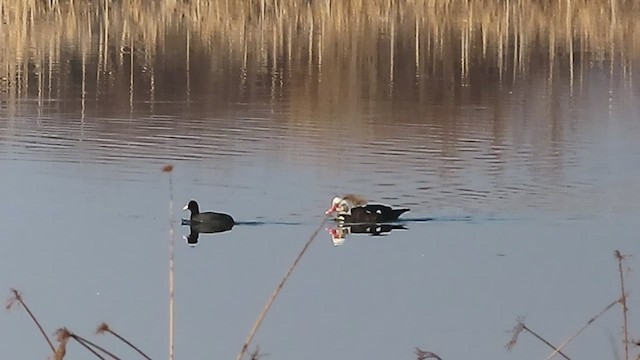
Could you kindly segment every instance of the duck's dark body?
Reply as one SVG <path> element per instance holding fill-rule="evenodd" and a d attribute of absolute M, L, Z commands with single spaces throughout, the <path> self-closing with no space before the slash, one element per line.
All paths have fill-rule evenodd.
<path fill-rule="evenodd" d="M 383 223 L 398 220 L 398 216 L 410 210 L 407 208 L 394 209 L 389 206 L 378 204 L 371 204 L 369 205 L 355 207 L 350 209 L 350 213 L 339 213 L 336 219 L 345 223 Z"/>
<path fill-rule="evenodd" d="M 229 230 L 236 224 L 234 218 L 227 214 L 212 212 L 200 212 L 198 203 L 192 199 L 184 209 L 191 211 L 190 222 L 190 226 L 196 226 L 202 230 L 201 232 L 220 232 Z"/>

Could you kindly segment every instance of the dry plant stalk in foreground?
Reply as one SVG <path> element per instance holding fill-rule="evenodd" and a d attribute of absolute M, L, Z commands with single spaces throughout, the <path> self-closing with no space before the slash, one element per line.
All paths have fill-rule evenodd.
<path fill-rule="evenodd" d="M 109 351 L 102 347 L 70 331 L 66 328 L 61 328 L 56 331 L 57 338 L 60 343 L 59 349 L 64 348 L 63 354 L 66 352 L 66 344 L 69 338 L 71 338 L 75 340 L 81 345 L 89 351 L 95 356 L 101 359 L 105 359 L 98 351 L 102 352 L 112 359 L 117 360 L 121 360 L 121 358 L 115 355 Z M 56 350 L 56 357 L 58 353 Z"/>
<path fill-rule="evenodd" d="M 620 304 L 622 305 L 623 319 L 623 344 L 625 352 L 625 360 L 629 360 L 629 347 L 628 324 L 628 316 L 627 297 L 625 288 L 623 263 L 628 255 L 624 255 L 619 251 L 617 250 L 613 253 L 618 262 L 618 269 L 620 280 L 621 293 Z M 637 358 L 640 359 L 640 354 Z"/>
<path fill-rule="evenodd" d="M 54 348 L 53 344 L 49 338 L 41 325 L 35 316 L 31 311 L 24 301 L 20 292 L 13 288 L 10 291 L 12 292 L 13 296 L 9 298 L 6 307 L 7 310 L 11 309 L 11 308 L 16 302 L 23 306 L 23 307 L 31 318 L 47 342 L 52 352 L 56 353 L 56 349 Z"/>
<path fill-rule="evenodd" d="M 11 288 L 12 295 L 7 302 L 6 308 L 11 309 L 17 303 L 21 305 L 27 312 L 47 342 L 53 354 L 53 360 L 63 360 L 66 354 L 66 349 L 69 339 L 75 340 L 89 351 L 96 357 L 100 359 L 104 359 L 101 353 L 106 355 L 110 358 L 116 360 L 120 360 L 120 358 L 108 350 L 98 345 L 91 341 L 72 332 L 65 327 L 58 329 L 55 333 L 56 338 L 59 347 L 55 348 L 52 342 L 35 316 L 26 304 L 21 294 L 18 290 Z M 96 333 L 100 334 L 106 332 L 111 334 L 135 350 L 146 359 L 150 360 L 150 357 L 129 341 L 112 330 L 106 323 L 102 323 L 98 328 Z"/>
<path fill-rule="evenodd" d="M 628 319 L 627 296 L 625 288 L 624 275 L 624 268 L 623 263 L 627 256 L 616 250 L 614 255 L 618 262 L 618 270 L 620 279 L 621 297 L 611 302 L 598 313 L 587 321 L 584 325 L 557 347 L 553 345 L 547 340 L 526 326 L 521 318 L 518 318 L 516 326 L 512 330 L 513 335 L 510 341 L 506 344 L 506 348 L 511 350 L 516 343 L 519 335 L 523 330 L 528 332 L 554 350 L 546 359 L 549 360 L 558 353 L 566 359 L 571 359 L 560 350 L 562 349 L 603 314 L 618 304 L 622 305 L 623 317 L 623 343 L 625 354 L 625 360 L 629 360 L 629 351 L 628 346 L 629 342 L 628 327 Z M 640 355 L 635 359 L 640 360 Z"/>
<path fill-rule="evenodd" d="M 108 333 L 114 336 L 121 341 L 136 351 L 147 360 L 151 360 L 152 359 L 136 346 L 125 338 L 120 335 L 111 329 L 105 322 L 101 323 L 96 331 L 96 334 L 101 334 Z"/>
<path fill-rule="evenodd" d="M 526 331 L 528 332 L 548 346 L 557 351 L 558 348 L 541 336 L 526 326 L 523 318 L 517 318 L 517 324 L 512 330 L 513 335 L 509 342 L 505 346 L 509 351 L 513 348 L 517 342 L 519 336 L 522 331 Z M 570 359 L 567 355 L 560 351 L 557 352 L 565 358 L 565 359 L 570 360 Z"/>
<path fill-rule="evenodd" d="M 168 173 L 169 179 L 169 360 L 174 360 L 174 341 L 175 337 L 174 328 L 175 318 L 174 320 L 175 308 L 175 251 L 174 228 L 174 207 L 172 173 L 174 165 L 168 164 L 163 166 L 162 171 Z"/>
<path fill-rule="evenodd" d="M 547 357 L 547 360 L 551 359 L 557 353 L 559 353 L 562 348 L 574 339 L 584 330 L 603 314 L 621 301 L 619 300 L 615 300 L 608 305 L 596 315 L 587 321 L 585 325 L 582 327 L 574 334 L 567 339 L 556 349 Z"/>

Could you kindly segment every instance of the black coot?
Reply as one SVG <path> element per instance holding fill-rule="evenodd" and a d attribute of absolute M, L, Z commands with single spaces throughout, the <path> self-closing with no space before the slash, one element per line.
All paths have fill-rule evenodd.
<path fill-rule="evenodd" d="M 200 212 L 198 203 L 194 200 L 191 200 L 182 210 L 191 210 L 190 223 L 191 226 L 197 226 L 201 228 L 199 232 L 220 232 L 229 230 L 236 224 L 233 218 L 228 214 L 212 212 Z"/>

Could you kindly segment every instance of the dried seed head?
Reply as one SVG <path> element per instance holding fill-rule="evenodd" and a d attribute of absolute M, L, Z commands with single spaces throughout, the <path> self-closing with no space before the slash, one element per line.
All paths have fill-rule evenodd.
<path fill-rule="evenodd" d="M 110 332 L 110 329 L 108 325 L 104 322 L 100 324 L 96 331 L 96 334 L 101 334 L 105 332 Z"/>
<path fill-rule="evenodd" d="M 511 331 L 512 335 L 512 337 L 509 342 L 505 345 L 506 350 L 511 350 L 515 345 L 517 343 L 518 337 L 525 327 L 524 323 L 524 319 L 518 317 L 517 322 L 517 323 Z"/>
<path fill-rule="evenodd" d="M 65 327 L 58 329 L 55 333 L 56 338 L 58 342 L 67 341 L 72 335 L 72 333 Z"/>
<path fill-rule="evenodd" d="M 11 309 L 11 308 L 14 304 L 22 302 L 22 300 L 20 292 L 13 288 L 10 291 L 14 294 L 7 299 L 6 308 L 7 310 Z"/>

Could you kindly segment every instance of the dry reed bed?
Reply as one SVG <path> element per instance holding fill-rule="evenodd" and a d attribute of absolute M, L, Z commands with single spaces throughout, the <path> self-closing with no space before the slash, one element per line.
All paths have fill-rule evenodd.
<path fill-rule="evenodd" d="M 636 21 L 640 6 L 631 0 L 570 0 L 548 3 L 534 0 L 486 1 L 438 0 L 412 1 L 306 1 L 302 0 L 258 1 L 203 0 L 199 1 L 165 1 L 151 2 L 136 0 L 116 2 L 103 1 L 89 2 L 24 0 L 19 2 L 0 0 L 0 72 L 4 86 L 12 97 L 23 97 L 30 87 L 51 87 L 64 80 L 57 79 L 56 66 L 64 66 L 69 55 L 96 64 L 101 71 L 90 75 L 98 84 L 129 86 L 132 81 L 118 81 L 118 77 L 129 77 L 133 64 L 146 71 L 146 76 L 153 76 L 157 53 L 173 52 L 172 60 L 189 71 L 191 53 L 207 53 L 210 59 L 209 73 L 216 72 L 217 65 L 230 63 L 245 72 L 270 75 L 279 63 L 309 71 L 311 86 L 320 86 L 317 73 L 323 69 L 323 79 L 330 87 L 332 81 L 343 81 L 345 75 L 354 80 L 366 80 L 387 82 L 406 75 L 441 76 L 451 82 L 467 82 L 474 67 L 498 68 L 498 77 L 526 76 L 535 67 L 547 68 L 552 75 L 556 62 L 568 62 L 573 77 L 574 54 L 581 53 L 580 64 L 607 61 L 626 70 L 640 54 L 640 22 Z M 548 48 L 548 53 L 542 58 L 533 51 L 540 46 Z M 325 94 L 326 88 L 314 89 Z"/>

